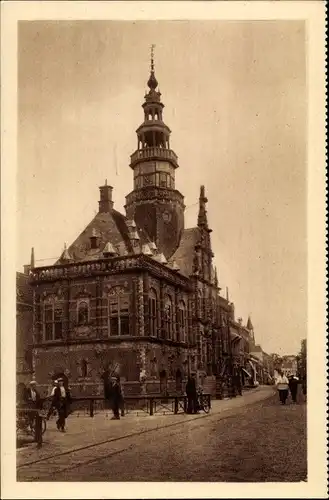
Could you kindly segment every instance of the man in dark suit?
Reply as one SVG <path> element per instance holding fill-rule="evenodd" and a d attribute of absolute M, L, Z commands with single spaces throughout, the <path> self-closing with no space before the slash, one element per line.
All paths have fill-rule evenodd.
<path fill-rule="evenodd" d="M 297 377 L 293 375 L 292 374 L 289 378 L 289 387 L 292 398 L 292 400 L 295 404 L 297 401 L 297 397 L 298 385 L 299 381 Z"/>
<path fill-rule="evenodd" d="M 187 413 L 197 413 L 198 409 L 198 405 L 197 402 L 198 398 L 197 393 L 195 376 L 193 373 L 192 375 L 188 377 L 188 380 L 186 386 L 186 393 L 188 402 L 187 409 Z"/>
<path fill-rule="evenodd" d="M 120 407 L 122 403 L 122 395 L 121 391 L 120 382 L 118 381 L 118 377 L 112 377 L 112 391 L 111 396 L 113 415 L 112 419 L 120 419 L 120 415 L 119 413 Z"/>
<path fill-rule="evenodd" d="M 62 378 L 58 378 L 58 386 L 55 388 L 53 397 L 52 406 L 57 410 L 58 414 L 58 419 L 56 423 L 57 427 L 61 432 L 65 432 L 66 419 L 68 415 L 69 407 L 71 401 L 71 397 L 69 389 L 64 387 L 64 382 Z"/>

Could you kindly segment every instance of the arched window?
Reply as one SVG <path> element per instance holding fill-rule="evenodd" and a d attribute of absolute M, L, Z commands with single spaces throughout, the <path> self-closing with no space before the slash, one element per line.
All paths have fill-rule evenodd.
<path fill-rule="evenodd" d="M 77 319 L 78 325 L 86 325 L 89 321 L 89 301 L 85 300 L 81 300 L 77 305 Z"/>
<path fill-rule="evenodd" d="M 151 288 L 149 296 L 149 335 L 155 337 L 157 336 L 157 295 L 155 290 Z"/>
<path fill-rule="evenodd" d="M 180 301 L 178 307 L 178 336 L 177 340 L 181 342 L 186 342 L 187 340 L 187 326 L 186 309 L 184 301 Z"/>
<path fill-rule="evenodd" d="M 108 307 L 109 309 L 109 336 L 116 336 L 129 335 L 129 296 L 125 294 L 126 295 L 110 296 L 109 299 Z"/>
<path fill-rule="evenodd" d="M 171 339 L 172 339 L 173 329 L 173 313 L 172 300 L 170 296 L 166 294 L 165 298 L 164 309 L 164 314 L 165 334 L 166 338 Z"/>
<path fill-rule="evenodd" d="M 63 305 L 61 301 L 59 301 L 57 297 L 49 297 L 44 301 L 43 308 L 43 317 L 44 337 L 45 341 L 50 341 L 59 340 L 63 338 Z"/>

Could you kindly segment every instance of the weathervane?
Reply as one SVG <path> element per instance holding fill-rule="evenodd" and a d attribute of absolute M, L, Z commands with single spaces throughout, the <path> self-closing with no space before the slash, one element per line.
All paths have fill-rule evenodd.
<path fill-rule="evenodd" d="M 154 72 L 154 52 L 155 44 L 152 44 L 151 47 L 151 71 Z"/>

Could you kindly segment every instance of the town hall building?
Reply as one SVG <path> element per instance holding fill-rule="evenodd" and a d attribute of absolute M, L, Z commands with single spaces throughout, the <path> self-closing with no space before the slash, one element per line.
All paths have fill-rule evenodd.
<path fill-rule="evenodd" d="M 184 196 L 176 186 L 175 173 L 179 165 L 178 158 L 170 145 L 170 128 L 165 124 L 163 115 L 164 107 L 158 87 L 152 58 L 148 88 L 143 105 L 143 120 L 137 131 L 137 147 L 130 159 L 134 189 L 126 196 L 125 215 L 114 208 L 112 197 L 113 188 L 106 182 L 99 189 L 98 212 L 74 242 L 65 248 L 54 266 L 36 267 L 33 260 L 29 269 L 30 285 L 33 290 L 33 374 L 41 388 L 46 391 L 52 380 L 62 374 L 67 378 L 74 395 L 102 394 L 104 374 L 118 374 L 125 386 L 125 394 L 157 393 L 170 394 L 184 391 L 187 376 L 193 372 L 197 375 L 198 383 L 214 394 L 231 387 L 234 380 L 241 384 L 242 370 L 248 350 L 248 335 L 253 333 L 234 320 L 234 305 L 221 295 L 211 244 L 211 231 L 207 217 L 207 199 L 204 185 L 200 187 L 198 216 L 194 228 L 184 228 Z M 239 333 L 242 327 L 245 335 Z"/>

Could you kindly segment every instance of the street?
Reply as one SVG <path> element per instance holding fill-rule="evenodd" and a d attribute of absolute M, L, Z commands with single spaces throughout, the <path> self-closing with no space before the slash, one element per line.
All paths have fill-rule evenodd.
<path fill-rule="evenodd" d="M 246 482 L 305 481 L 307 474 L 306 419 L 306 404 L 302 401 L 296 405 L 290 402 L 285 406 L 279 405 L 277 396 L 271 388 L 264 388 L 254 395 L 250 394 L 228 401 L 216 401 L 212 412 L 208 415 L 192 417 L 188 415 L 140 418 L 149 427 L 134 435 L 127 435 L 105 442 L 101 439 L 83 449 L 68 450 L 61 454 L 44 456 L 39 462 L 24 466 L 24 462 L 18 463 L 18 481 L 46 481 L 197 481 Z M 123 424 L 123 420 L 109 423 L 118 427 Z M 64 435 L 57 439 L 65 439 L 69 435 Z M 156 422 L 151 428 L 151 421 Z"/>

